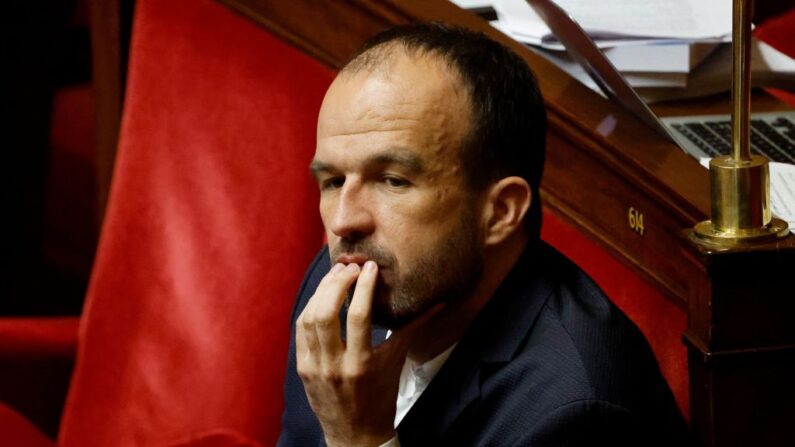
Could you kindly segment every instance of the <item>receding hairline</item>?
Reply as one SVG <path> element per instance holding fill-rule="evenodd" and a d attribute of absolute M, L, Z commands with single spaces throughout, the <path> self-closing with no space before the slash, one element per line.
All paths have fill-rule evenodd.
<path fill-rule="evenodd" d="M 469 133 L 459 150 L 467 185 L 480 192 L 495 180 L 511 175 L 523 177 L 537 194 L 543 170 L 546 141 L 546 114 L 542 97 L 535 77 L 525 61 L 511 49 L 481 32 L 446 23 L 432 22 L 406 24 L 385 30 L 369 38 L 340 70 L 338 78 L 365 71 L 372 73 L 378 71 L 386 78 L 395 70 L 390 66 L 395 54 L 406 54 L 410 58 L 425 55 L 433 57 L 446 73 L 453 75 L 455 88 L 466 97 L 471 118 Z M 540 200 L 534 200 L 527 219 L 536 237 L 541 226 Z"/>
<path fill-rule="evenodd" d="M 451 75 L 453 80 L 462 87 L 466 87 L 461 71 L 446 55 L 435 49 L 419 45 L 410 45 L 399 39 L 394 39 L 374 46 L 355 56 L 340 69 L 338 76 L 350 76 L 363 73 L 378 74 L 389 77 L 391 63 L 398 57 L 402 55 L 419 60 L 424 59 L 438 62 L 447 69 L 447 73 Z"/>
<path fill-rule="evenodd" d="M 443 76 L 456 93 L 461 95 L 467 109 L 465 113 L 468 117 L 467 127 L 457 149 L 460 163 L 464 167 L 463 153 L 464 147 L 470 144 L 478 130 L 477 125 L 477 111 L 473 98 L 472 86 L 454 60 L 442 51 L 434 48 L 421 45 L 413 45 L 397 38 L 370 47 L 354 57 L 338 72 L 337 78 L 343 81 L 358 76 L 377 76 L 389 80 L 393 71 L 390 67 L 401 57 L 405 57 L 415 64 L 425 61 L 442 69 Z"/>

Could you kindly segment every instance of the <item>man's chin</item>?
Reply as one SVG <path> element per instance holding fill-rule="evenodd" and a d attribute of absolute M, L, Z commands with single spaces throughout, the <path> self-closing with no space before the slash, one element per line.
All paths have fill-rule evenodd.
<path fill-rule="evenodd" d="M 415 318 L 415 315 L 396 315 L 390 312 L 376 312 L 374 308 L 372 318 L 373 326 L 388 329 L 394 331 L 399 329 L 405 326 Z"/>
<path fill-rule="evenodd" d="M 373 304 L 372 313 L 372 324 L 377 327 L 395 330 L 406 325 L 411 319 L 412 315 L 402 315 L 395 313 L 390 305 L 380 300 L 376 300 Z"/>
<path fill-rule="evenodd" d="M 418 313 L 414 309 L 400 308 L 389 301 L 394 298 L 389 296 L 385 291 L 380 290 L 374 299 L 372 310 L 372 322 L 374 326 L 390 329 L 394 331 L 406 325 L 417 317 Z"/>
<path fill-rule="evenodd" d="M 400 303 L 404 305 L 390 305 L 393 304 L 380 299 L 376 299 L 373 303 L 372 314 L 372 324 L 377 327 L 386 328 L 395 331 L 407 325 L 421 316 L 437 303 L 435 300 L 430 300 L 420 303 L 411 303 L 414 305 L 406 305 L 406 303 Z"/>

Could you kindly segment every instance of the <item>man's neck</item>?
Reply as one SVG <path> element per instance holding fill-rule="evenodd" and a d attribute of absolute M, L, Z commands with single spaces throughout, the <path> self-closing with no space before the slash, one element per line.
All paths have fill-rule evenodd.
<path fill-rule="evenodd" d="M 523 232 L 518 232 L 497 246 L 487 248 L 484 258 L 484 266 L 482 276 L 468 296 L 452 305 L 448 305 L 421 327 L 414 336 L 414 342 L 409 350 L 408 357 L 415 362 L 422 363 L 432 359 L 458 341 L 464 334 L 470 325 L 489 301 L 515 265 L 528 243 L 528 236 Z"/>

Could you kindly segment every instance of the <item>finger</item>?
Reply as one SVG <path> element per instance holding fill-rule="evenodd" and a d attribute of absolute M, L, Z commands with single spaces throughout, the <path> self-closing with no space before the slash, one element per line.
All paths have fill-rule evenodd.
<path fill-rule="evenodd" d="M 334 361 L 344 347 L 341 336 L 339 314 L 348 292 L 358 276 L 360 269 L 357 264 L 350 264 L 330 275 L 320 284 L 314 298 L 313 313 L 314 330 L 318 339 L 322 361 Z"/>
<path fill-rule="evenodd" d="M 335 264 L 325 276 L 321 280 L 314 294 L 310 298 L 296 321 L 296 348 L 298 354 L 299 341 L 305 355 L 317 356 L 319 360 L 320 344 L 315 328 L 316 322 L 316 313 L 315 309 L 318 302 L 323 301 L 322 293 L 324 289 L 324 284 L 327 284 L 334 275 L 344 268 L 344 264 Z"/>
<path fill-rule="evenodd" d="M 299 325 L 296 328 L 295 340 L 296 346 L 296 368 L 298 372 L 305 371 L 312 363 L 311 359 L 312 357 L 312 352 L 309 347 L 309 343 L 303 329 Z"/>
<path fill-rule="evenodd" d="M 356 286 L 347 314 L 347 350 L 352 354 L 362 353 L 369 350 L 371 346 L 371 331 L 372 325 L 371 320 L 372 302 L 377 280 L 378 269 L 376 263 L 370 260 L 364 263 L 364 265 L 358 278 Z"/>

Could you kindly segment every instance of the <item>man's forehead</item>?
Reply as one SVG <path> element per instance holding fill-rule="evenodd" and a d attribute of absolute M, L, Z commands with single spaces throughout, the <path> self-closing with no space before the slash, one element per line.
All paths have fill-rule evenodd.
<path fill-rule="evenodd" d="M 332 163 L 338 166 L 362 166 L 364 161 L 373 157 L 410 152 L 425 163 L 426 172 L 435 171 L 441 162 L 449 167 L 457 157 L 458 149 L 468 134 L 471 114 L 467 96 L 445 62 L 435 55 L 397 51 L 390 55 L 387 68 L 375 71 L 372 64 L 365 69 L 341 74 L 331 86 L 322 105 L 318 123 L 316 161 Z M 392 159 L 408 167 L 404 160 Z M 396 147 L 405 148 L 396 152 Z"/>
<path fill-rule="evenodd" d="M 394 94 L 399 103 L 401 98 L 408 100 L 422 96 L 467 96 L 458 75 L 443 58 L 432 53 L 400 50 L 394 50 L 376 63 L 369 64 L 362 68 L 354 69 L 348 67 L 341 72 L 332 84 L 329 93 L 335 93 L 338 89 L 354 97 L 363 95 L 386 94 Z"/>
<path fill-rule="evenodd" d="M 355 121 L 384 120 L 428 119 L 434 117 L 452 120 L 453 115 L 467 121 L 471 113 L 469 99 L 457 76 L 453 74 L 447 64 L 438 56 L 425 53 L 408 53 L 404 51 L 395 51 L 383 62 L 385 69 L 373 69 L 372 64 L 365 69 L 350 71 L 345 70 L 334 80 L 325 97 L 320 111 L 318 131 L 321 135 L 324 126 L 338 124 L 351 124 Z M 426 125 L 434 125 L 432 121 Z"/>

